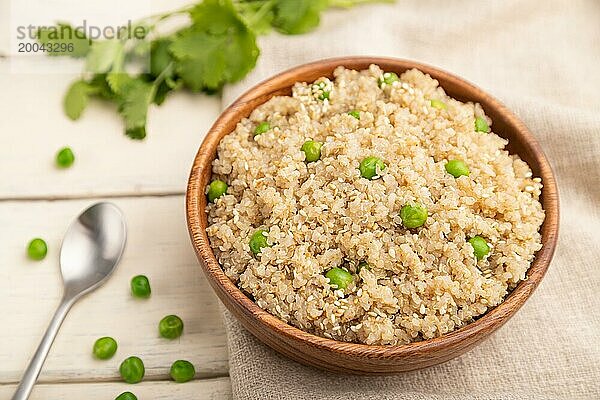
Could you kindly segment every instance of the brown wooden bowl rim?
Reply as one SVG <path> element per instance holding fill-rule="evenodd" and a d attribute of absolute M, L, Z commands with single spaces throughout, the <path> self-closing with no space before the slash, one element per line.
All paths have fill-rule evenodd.
<path fill-rule="evenodd" d="M 559 204 L 556 182 L 550 165 L 538 143 L 526 126 L 500 102 L 473 84 L 455 75 L 431 66 L 409 60 L 384 57 L 351 56 L 315 61 L 289 69 L 261 82 L 245 92 L 222 113 L 208 132 L 194 160 L 188 183 L 186 198 L 186 211 L 188 228 L 195 252 L 202 263 L 203 268 L 224 290 L 230 300 L 236 303 L 268 329 L 273 330 L 295 341 L 305 342 L 315 347 L 367 358 L 399 358 L 407 354 L 429 352 L 455 345 L 469 337 L 476 337 L 481 331 L 494 331 L 516 313 L 537 287 L 547 270 L 555 250 L 558 236 Z M 259 95 L 270 99 L 269 93 L 263 93 L 266 83 L 276 86 L 292 74 L 305 74 L 312 69 L 327 69 L 331 71 L 340 65 L 355 69 L 368 64 L 394 65 L 398 71 L 417 68 L 435 78 L 442 76 L 447 81 L 453 81 L 467 90 L 472 101 L 482 103 L 494 108 L 508 119 L 510 127 L 520 136 L 521 142 L 532 151 L 539 166 L 544 187 L 542 193 L 546 218 L 541 229 L 543 246 L 536 256 L 527 273 L 527 280 L 521 281 L 503 302 L 472 322 L 459 329 L 435 338 L 399 345 L 371 345 L 338 341 L 311 334 L 284 322 L 261 308 L 245 295 L 225 274 L 213 254 L 206 231 L 199 224 L 200 218 L 207 218 L 204 209 L 200 209 L 200 195 L 204 196 L 204 187 L 199 186 L 202 169 L 211 167 L 216 148 L 205 148 L 212 137 L 219 134 L 219 127 L 231 119 L 240 120 L 248 115 L 238 115 L 238 108 Z M 516 296 L 518 292 L 525 296 Z"/>

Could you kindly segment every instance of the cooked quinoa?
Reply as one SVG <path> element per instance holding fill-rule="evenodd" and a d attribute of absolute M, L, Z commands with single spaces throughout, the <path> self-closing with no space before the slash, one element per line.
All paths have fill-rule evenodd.
<path fill-rule="evenodd" d="M 508 141 L 485 129 L 493 123 L 478 104 L 464 103 L 447 96 L 436 80 L 414 68 L 402 74 L 397 81 L 384 78 L 384 71 L 374 64 L 368 70 L 356 71 L 338 67 L 332 81 L 324 77 L 312 83 L 295 83 L 291 96 L 276 96 L 260 106 L 238 124 L 235 130 L 221 140 L 213 167 L 213 178 L 227 182 L 227 192 L 207 206 L 210 243 L 225 273 L 262 308 L 286 322 L 308 332 L 337 340 L 370 344 L 401 344 L 436 337 L 462 327 L 498 304 L 525 277 L 536 252 L 542 247 L 539 229 L 545 217 L 539 198 L 542 185 L 524 161 L 504 150 Z M 405 228 L 400 211 L 406 205 L 420 205 L 428 211 L 424 225 L 411 229 Z M 361 176 L 359 166 L 366 157 L 379 157 L 385 168 L 378 166 L 372 180 Z M 350 283 L 343 289 L 335 286 L 325 274 L 336 267 L 351 273 Z M 307 162 L 302 147 L 307 140 L 323 143 L 318 161 Z M 455 177 L 445 168 L 449 160 L 461 160 L 469 169 Z M 252 252 L 248 241 L 262 228 L 267 245 Z M 478 235 L 490 249 L 475 249 L 469 240 Z M 268 121 L 268 130 L 255 136 L 256 126 Z"/>

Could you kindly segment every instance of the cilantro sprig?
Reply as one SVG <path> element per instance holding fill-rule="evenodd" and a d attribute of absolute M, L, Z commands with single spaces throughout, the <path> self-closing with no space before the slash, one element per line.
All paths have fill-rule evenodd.
<path fill-rule="evenodd" d="M 65 95 L 63 105 L 65 114 L 72 120 L 78 120 L 82 115 L 91 97 L 114 103 L 124 122 L 125 134 L 134 140 L 146 138 L 146 125 L 148 110 L 151 104 L 161 105 L 172 91 L 184 89 L 199 92 L 212 93 L 219 90 L 226 84 L 238 81 L 247 75 L 255 66 L 260 53 L 256 39 L 258 35 L 267 33 L 273 29 L 284 34 L 301 34 L 311 31 L 319 25 L 321 12 L 329 7 L 349 7 L 363 3 L 391 0 L 206 0 L 171 12 L 149 17 L 135 23 L 133 28 L 145 32 L 140 39 L 127 35 L 118 38 L 102 40 L 92 40 L 68 24 L 62 22 L 53 27 L 40 28 L 37 37 L 39 42 L 46 45 L 65 44 L 73 51 L 60 53 L 48 53 L 54 56 L 62 55 L 85 59 L 85 70 L 81 78 L 73 82 Z M 176 31 L 165 35 L 157 34 L 158 27 L 172 16 L 186 14 L 191 22 Z M 149 58 L 148 72 L 135 74 L 128 71 L 140 60 Z"/>

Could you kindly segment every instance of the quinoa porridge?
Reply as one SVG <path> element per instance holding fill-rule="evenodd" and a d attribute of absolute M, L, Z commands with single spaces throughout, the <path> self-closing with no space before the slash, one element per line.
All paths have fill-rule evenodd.
<path fill-rule="evenodd" d="M 401 344 L 437 337 L 465 325 L 498 304 L 524 278 L 536 252 L 542 247 L 539 230 L 545 215 L 539 200 L 542 184 L 524 161 L 503 149 L 508 142 L 492 132 L 491 122 L 478 104 L 463 103 L 447 96 L 436 80 L 414 68 L 398 76 L 374 65 L 361 72 L 337 67 L 332 81 L 324 77 L 312 83 L 295 83 L 292 95 L 275 97 L 258 107 L 219 143 L 211 184 L 207 188 L 208 235 L 215 254 L 226 275 L 261 307 L 286 322 L 308 332 L 337 340 L 370 344 Z"/>

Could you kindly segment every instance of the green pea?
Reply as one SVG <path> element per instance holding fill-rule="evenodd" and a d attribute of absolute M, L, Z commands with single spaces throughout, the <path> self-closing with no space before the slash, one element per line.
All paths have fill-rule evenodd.
<path fill-rule="evenodd" d="M 478 116 L 475 120 L 475 131 L 480 132 L 486 133 L 490 131 L 489 125 L 486 120 L 482 117 Z"/>
<path fill-rule="evenodd" d="M 386 167 L 383 161 L 379 158 L 374 156 L 370 156 L 362 160 L 359 166 L 359 169 L 362 177 L 372 180 L 376 176 L 377 176 L 379 172 L 383 171 Z"/>
<path fill-rule="evenodd" d="M 305 154 L 305 158 L 306 162 L 313 162 L 319 160 L 321 156 L 321 148 L 323 145 L 323 143 L 309 140 L 302 145 L 301 149 Z"/>
<path fill-rule="evenodd" d="M 454 177 L 457 178 L 461 176 L 470 176 L 470 171 L 467 165 L 461 160 L 453 159 L 455 160 L 450 160 L 446 163 L 445 168 L 448 173 Z"/>
<path fill-rule="evenodd" d="M 361 273 L 360 272 L 363 268 L 367 268 L 365 269 L 370 270 L 371 268 L 369 264 L 365 261 L 363 260 L 358 263 L 357 269 L 357 273 Z"/>
<path fill-rule="evenodd" d="M 360 112 L 357 110 L 353 110 L 349 112 L 347 113 L 356 119 L 359 120 L 360 120 Z"/>
<path fill-rule="evenodd" d="M 435 99 L 431 99 L 433 100 L 430 100 L 430 103 L 433 108 L 444 110 L 447 109 L 447 105 L 443 101 Z"/>
<path fill-rule="evenodd" d="M 67 147 L 64 147 L 57 152 L 56 157 L 56 165 L 60 168 L 68 168 L 74 163 L 75 159 L 74 153 L 72 152 L 71 148 Z"/>
<path fill-rule="evenodd" d="M 257 125 L 254 131 L 254 134 L 255 136 L 260 135 L 270 130 L 272 128 L 271 127 L 269 123 L 270 122 L 264 121 Z"/>
<path fill-rule="evenodd" d="M 400 80 L 397 74 L 393 72 L 385 72 L 379 79 L 379 85 L 382 89 L 385 85 L 391 85 L 395 82 Z"/>
<path fill-rule="evenodd" d="M 133 393 L 129 392 L 123 392 L 114 399 L 117 400 L 138 400 L 138 398 Z"/>
<path fill-rule="evenodd" d="M 44 259 L 47 254 L 47 244 L 43 239 L 39 238 L 33 238 L 29 243 L 27 249 L 27 254 L 30 259 L 38 261 Z"/>
<path fill-rule="evenodd" d="M 406 205 L 401 208 L 400 212 L 400 216 L 405 227 L 410 229 L 419 227 L 423 225 L 426 221 L 428 217 L 428 213 L 427 209 L 423 206 L 419 205 Z"/>
<path fill-rule="evenodd" d="M 93 353 L 96 358 L 103 360 L 110 359 L 116 353 L 118 345 L 116 341 L 111 337 L 103 337 L 96 340 L 93 346 Z"/>
<path fill-rule="evenodd" d="M 267 241 L 266 235 L 267 231 L 263 229 L 258 229 L 260 230 L 255 231 L 250 238 L 249 244 L 251 252 L 255 255 L 261 254 L 261 249 L 265 247 L 270 247 Z"/>
<path fill-rule="evenodd" d="M 224 182 L 220 180 L 216 179 L 218 180 L 215 180 L 210 183 L 207 195 L 209 202 L 210 202 L 214 203 L 216 199 L 220 197 L 225 194 L 228 188 L 228 185 Z"/>
<path fill-rule="evenodd" d="M 490 249 L 488 244 L 485 239 L 478 235 L 469 239 L 468 241 L 473 248 L 473 252 L 478 261 L 482 259 L 489 253 Z"/>
<path fill-rule="evenodd" d="M 163 318 L 159 323 L 159 333 L 163 338 L 170 339 L 174 339 L 180 337 L 183 331 L 184 327 L 183 321 L 178 316 L 174 315 L 168 315 Z"/>
<path fill-rule="evenodd" d="M 148 278 L 144 275 L 137 275 L 131 279 L 131 283 L 130 283 L 132 295 L 139 298 L 146 298 L 150 297 L 151 293 L 151 289 L 150 284 Z"/>
<path fill-rule="evenodd" d="M 121 364 L 119 368 L 120 374 L 123 380 L 128 383 L 132 384 L 140 382 L 143 379 L 145 372 L 144 364 L 140 358 L 135 356 L 132 356 L 125 359 Z"/>
<path fill-rule="evenodd" d="M 347 271 L 343 269 L 338 267 L 334 267 L 328 271 L 325 275 L 329 280 L 330 285 L 338 289 L 345 289 L 353 280 L 352 275 Z"/>
<path fill-rule="evenodd" d="M 330 91 L 327 82 L 322 81 L 317 83 L 313 84 L 312 89 L 313 93 L 316 95 L 317 99 L 322 100 L 329 99 L 330 97 Z"/>
<path fill-rule="evenodd" d="M 187 382 L 193 379 L 195 375 L 195 369 L 193 364 L 188 361 L 184 360 L 176 360 L 172 365 L 170 369 L 170 375 L 172 379 L 176 382 L 180 383 Z"/>
<path fill-rule="evenodd" d="M 323 91 L 320 95 L 319 93 L 318 99 L 321 100 L 329 99 L 330 97 L 330 92 L 328 91 Z"/>
<path fill-rule="evenodd" d="M 138 398 L 133 393 L 129 392 L 123 392 L 114 399 L 117 400 L 138 400 Z"/>

